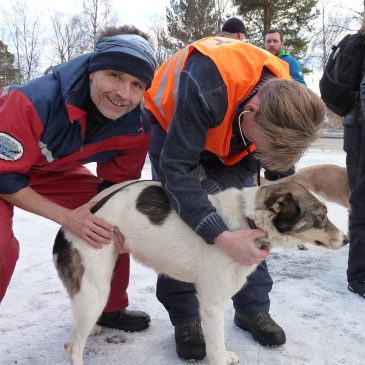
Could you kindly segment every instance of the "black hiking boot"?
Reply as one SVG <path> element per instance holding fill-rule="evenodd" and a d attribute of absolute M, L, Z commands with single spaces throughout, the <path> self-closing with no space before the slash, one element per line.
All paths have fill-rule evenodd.
<path fill-rule="evenodd" d="M 265 312 L 258 313 L 254 314 L 245 315 L 236 311 L 235 313 L 234 322 L 237 326 L 246 331 L 250 332 L 255 340 L 264 346 L 279 346 L 285 344 L 286 340 L 285 332 L 271 317 L 269 313 Z"/>
<path fill-rule="evenodd" d="M 147 313 L 140 311 L 130 310 L 125 309 L 115 312 L 111 312 L 103 313 L 99 318 L 97 324 L 102 326 L 125 331 L 130 332 L 137 332 L 146 329 L 149 325 L 150 321 L 150 317 Z"/>
<path fill-rule="evenodd" d="M 175 326 L 175 333 L 176 351 L 179 357 L 185 360 L 199 360 L 203 359 L 206 355 L 206 350 L 205 341 L 201 325 L 201 321 L 197 320 L 194 320 Z"/>

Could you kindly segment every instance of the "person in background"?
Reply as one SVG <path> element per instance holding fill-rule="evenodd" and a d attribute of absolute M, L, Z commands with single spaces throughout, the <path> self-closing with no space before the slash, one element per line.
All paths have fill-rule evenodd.
<path fill-rule="evenodd" d="M 306 85 L 299 62 L 292 56 L 291 57 L 290 53 L 283 49 L 284 41 L 284 37 L 282 31 L 278 29 L 269 29 L 265 35 L 264 44 L 264 49 L 275 55 L 284 61 L 289 64 L 289 72 L 292 78 L 297 81 L 305 85 Z"/>
<path fill-rule="evenodd" d="M 284 61 L 289 64 L 289 72 L 292 78 L 297 81 L 305 85 L 306 85 L 303 76 L 301 68 L 297 60 L 286 51 L 283 48 L 284 41 L 283 32 L 278 29 L 271 29 L 266 32 L 264 43 L 264 48 L 271 53 L 275 55 Z M 282 178 L 288 176 L 295 174 L 295 166 L 293 166 L 286 171 L 272 171 L 265 169 L 264 175 L 267 180 L 274 181 Z"/>
<path fill-rule="evenodd" d="M 249 331 L 260 344 L 268 346 L 279 346 L 286 342 L 285 332 L 269 315 L 270 304 L 269 293 L 273 284 L 264 260 L 268 253 L 257 248 L 255 240 L 266 235 L 260 229 L 249 229 L 230 231 L 209 201 L 208 195 L 230 187 L 240 188 L 253 185 L 253 176 L 256 172 L 257 165 L 254 155 L 266 166 L 274 170 L 285 170 L 299 159 L 305 149 L 317 138 L 323 124 L 325 113 L 325 105 L 317 95 L 303 85 L 290 79 L 287 65 L 282 60 L 259 48 L 237 39 L 215 36 L 199 40 L 181 50 L 166 61 L 157 71 L 151 87 L 145 94 L 146 109 L 151 112 L 152 138 L 149 153 L 152 166 L 152 178 L 161 180 L 167 196 L 182 219 L 210 245 L 214 244 L 241 264 L 260 263 L 257 270 L 250 276 L 247 285 L 232 298 L 235 311 L 234 322 L 239 328 Z M 195 288 L 193 284 L 179 281 L 160 275 L 157 284 L 157 297 L 167 310 L 175 330 L 176 349 L 178 356 L 184 359 L 202 359 L 206 353 Z"/>
<path fill-rule="evenodd" d="M 350 240 L 348 264 L 347 272 L 348 288 L 352 292 L 365 298 L 365 201 L 365 57 L 363 57 L 362 68 L 362 80 L 360 84 L 358 97 L 354 106 L 344 117 L 344 150 L 346 153 L 346 166 L 348 175 L 350 192 L 350 205 L 349 228 Z M 359 31 L 365 38 L 365 18 Z"/>
<path fill-rule="evenodd" d="M 224 37 L 241 40 L 245 40 L 244 39 L 246 35 L 246 29 L 244 24 L 239 18 L 233 17 L 228 19 L 227 19 L 223 25 L 222 28 L 221 32 L 218 33 L 217 36 Z"/>
<path fill-rule="evenodd" d="M 0 288 L 0 301 L 4 297 L 19 255 L 19 244 L 13 232 L 13 212 L 14 206 L 52 220 L 65 227 L 97 249 L 112 241 L 114 226 L 90 213 L 93 204 L 89 202 L 99 191 L 111 185 L 128 180 L 140 178 L 150 139 L 150 127 L 146 113 L 140 106 L 145 91 L 151 84 L 156 66 L 153 46 L 145 33 L 132 26 L 124 26 L 119 28 L 108 28 L 102 31 L 94 52 L 80 56 L 52 68 L 52 72 L 22 85 L 12 85 L 0 89 Z M 109 300 L 98 323 L 108 327 L 129 331 L 139 331 L 149 326 L 150 318 L 145 312 L 124 309 L 128 306 L 127 288 L 129 279 L 129 255 L 121 254 L 117 262 L 111 284 Z M 83 165 L 92 162 L 97 162 L 97 174 L 93 174 Z M 114 233 L 116 242 L 122 243 L 122 235 Z"/>

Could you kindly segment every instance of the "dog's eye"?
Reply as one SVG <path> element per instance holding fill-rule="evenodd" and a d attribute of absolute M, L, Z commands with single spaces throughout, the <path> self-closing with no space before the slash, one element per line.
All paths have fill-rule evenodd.
<path fill-rule="evenodd" d="M 320 242 L 322 241 L 316 240 L 315 239 L 315 244 L 318 246 L 325 246 L 324 243 Z"/>

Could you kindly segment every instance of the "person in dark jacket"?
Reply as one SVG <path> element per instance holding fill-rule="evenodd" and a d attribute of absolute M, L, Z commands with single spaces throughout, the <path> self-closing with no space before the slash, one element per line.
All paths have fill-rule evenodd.
<path fill-rule="evenodd" d="M 362 67 L 362 79 L 360 84 L 358 96 L 354 105 L 349 112 L 345 114 L 344 121 L 344 150 L 346 153 L 346 166 L 348 175 L 350 192 L 350 205 L 349 228 L 350 240 L 348 264 L 347 272 L 348 288 L 352 292 L 365 298 L 365 203 L 365 58 L 364 56 Z M 365 37 L 365 18 L 359 33 Z"/>
<path fill-rule="evenodd" d="M 19 245 L 12 228 L 14 206 L 44 217 L 63 225 L 97 249 L 111 242 L 114 234 L 115 241 L 122 243 L 122 236 L 113 232 L 113 226 L 89 212 L 93 204 L 89 200 L 105 187 L 128 180 L 140 178 L 150 139 L 150 128 L 146 113 L 140 106 L 145 91 L 151 84 L 156 66 L 154 48 L 144 33 L 131 25 L 118 28 L 106 28 L 96 43 L 95 52 L 83 55 L 52 68 L 52 72 L 22 85 L 11 85 L 0 89 L 0 292 L 0 301 L 4 297 L 19 255 Z M 98 324 L 129 331 L 138 331 L 148 327 L 150 319 L 146 312 L 127 310 L 128 302 L 127 289 L 129 277 L 129 255 L 121 254 L 116 266 L 111 285 L 109 300 Z M 97 162 L 96 176 L 84 164 Z"/>

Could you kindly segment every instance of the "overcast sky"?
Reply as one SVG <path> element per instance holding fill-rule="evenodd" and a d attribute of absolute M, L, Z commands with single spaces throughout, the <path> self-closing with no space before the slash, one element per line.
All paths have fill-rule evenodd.
<path fill-rule="evenodd" d="M 114 7 L 118 14 L 121 24 L 127 23 L 135 25 L 147 31 L 146 23 L 155 15 L 165 15 L 166 6 L 170 5 L 170 0 L 113 0 Z M 32 9 L 40 9 L 46 12 L 48 10 L 55 10 L 64 13 L 74 14 L 75 13 L 82 8 L 82 0 L 29 0 L 25 2 Z M 337 3 L 342 5 L 347 8 L 352 8 L 353 10 L 360 11 L 363 7 L 363 0 L 332 0 L 331 4 Z M 7 0 L 0 0 L 0 4 L 5 8 L 10 6 L 14 2 Z"/>
<path fill-rule="evenodd" d="M 121 24 L 132 24 L 137 26 L 144 30 L 148 30 L 146 24 L 154 15 L 164 15 L 166 6 L 170 4 L 170 0 L 113 0 L 114 7 L 116 10 Z M 74 14 L 82 9 L 82 0 L 28 0 L 26 2 L 28 7 L 32 9 L 38 9 L 46 13 L 48 10 L 53 11 L 57 11 L 61 13 Z M 5 8 L 9 8 L 14 1 L 4 0 L 0 0 L 0 5 Z"/>

